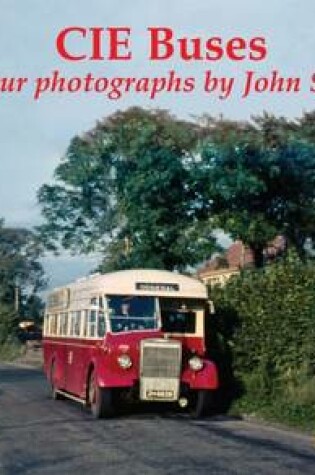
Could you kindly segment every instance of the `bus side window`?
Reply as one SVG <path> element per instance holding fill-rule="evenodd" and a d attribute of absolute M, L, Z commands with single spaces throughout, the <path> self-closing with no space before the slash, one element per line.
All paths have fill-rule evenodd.
<path fill-rule="evenodd" d="M 48 332 L 51 337 L 52 334 L 52 321 L 53 315 L 49 315 L 48 326 Z"/>
<path fill-rule="evenodd" d="M 44 333 L 43 331 L 44 336 L 47 336 L 48 334 L 48 317 L 47 313 L 44 317 Z"/>
<path fill-rule="evenodd" d="M 103 338 L 106 332 L 106 327 L 105 316 L 103 311 L 99 311 L 98 314 L 98 336 Z"/>
<path fill-rule="evenodd" d="M 75 332 L 74 334 L 75 324 L 75 312 L 71 312 L 70 315 L 70 329 L 69 336 L 74 336 Z"/>
<path fill-rule="evenodd" d="M 61 336 L 67 336 L 68 331 L 68 314 L 66 313 L 62 313 L 60 316 L 61 320 L 60 327 L 61 332 Z"/>
<path fill-rule="evenodd" d="M 49 318 L 49 334 L 52 336 L 56 335 L 57 331 L 57 315 L 50 315 Z"/>
<path fill-rule="evenodd" d="M 62 315 L 58 314 L 56 316 L 56 336 L 60 336 L 61 332 L 60 334 L 60 328 L 61 316 Z"/>
<path fill-rule="evenodd" d="M 89 313 L 88 324 L 88 332 L 89 336 L 93 338 L 96 337 L 96 319 L 97 313 L 95 310 L 91 310 Z"/>
<path fill-rule="evenodd" d="M 82 310 L 83 328 L 83 337 L 87 337 L 88 335 L 88 311 L 84 310 L 83 312 Z"/>
<path fill-rule="evenodd" d="M 75 312 L 75 316 L 74 331 L 74 335 L 76 336 L 80 336 L 81 330 L 81 313 L 82 312 L 79 311 Z"/>

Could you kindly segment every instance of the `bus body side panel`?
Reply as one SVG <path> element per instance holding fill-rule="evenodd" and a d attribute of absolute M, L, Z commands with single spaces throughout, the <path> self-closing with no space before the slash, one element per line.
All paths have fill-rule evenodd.
<path fill-rule="evenodd" d="M 99 365 L 102 362 L 99 362 L 99 355 L 100 351 L 99 346 L 101 343 L 100 341 L 90 340 L 86 340 L 85 343 L 86 343 L 85 348 L 81 351 L 83 351 L 82 363 L 78 383 L 79 390 L 77 395 L 83 399 L 86 399 L 88 386 L 89 382 L 89 378 L 92 370 L 94 370 L 98 381 Z"/>
<path fill-rule="evenodd" d="M 69 339 L 67 343 L 66 358 L 65 362 L 66 374 L 66 388 L 65 386 L 66 391 L 73 394 L 78 395 L 79 390 L 77 381 L 80 364 L 81 355 L 79 343 L 77 340 Z"/>
<path fill-rule="evenodd" d="M 58 389 L 65 389 L 66 377 L 66 347 L 63 341 L 58 341 L 47 336 L 43 342 L 44 362 L 44 369 L 47 377 L 49 381 L 51 381 L 52 373 L 54 367 L 54 383 Z"/>

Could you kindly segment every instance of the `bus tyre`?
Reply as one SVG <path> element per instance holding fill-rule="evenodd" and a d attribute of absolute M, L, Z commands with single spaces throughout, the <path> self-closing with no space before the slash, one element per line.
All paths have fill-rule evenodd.
<path fill-rule="evenodd" d="M 92 415 L 97 419 L 105 417 L 112 417 L 114 413 L 113 407 L 113 403 L 112 390 L 108 388 L 102 388 L 98 386 L 95 375 L 94 370 L 90 376 L 89 382 L 88 399 L 88 403 L 90 407 Z"/>
<path fill-rule="evenodd" d="M 199 418 L 203 417 L 207 415 L 211 407 L 212 399 L 212 391 L 203 389 L 197 391 L 196 399 L 194 407 L 192 411 L 192 414 L 194 418 Z"/>

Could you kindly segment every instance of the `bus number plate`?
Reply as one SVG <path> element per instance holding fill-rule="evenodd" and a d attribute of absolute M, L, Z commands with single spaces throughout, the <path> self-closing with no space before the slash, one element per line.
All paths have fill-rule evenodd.
<path fill-rule="evenodd" d="M 146 395 L 148 399 L 173 399 L 174 397 L 174 391 L 168 390 L 152 390 L 152 389 L 146 391 Z"/>

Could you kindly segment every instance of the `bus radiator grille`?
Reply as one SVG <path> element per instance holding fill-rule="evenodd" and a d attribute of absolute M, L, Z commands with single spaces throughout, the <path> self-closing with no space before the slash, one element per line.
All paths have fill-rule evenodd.
<path fill-rule="evenodd" d="M 182 354 L 181 342 L 176 341 L 154 340 L 144 340 L 141 345 L 140 380 L 140 393 L 141 399 L 148 400 L 175 400 L 178 396 Z"/>

